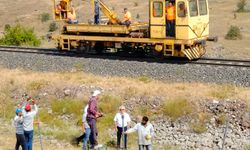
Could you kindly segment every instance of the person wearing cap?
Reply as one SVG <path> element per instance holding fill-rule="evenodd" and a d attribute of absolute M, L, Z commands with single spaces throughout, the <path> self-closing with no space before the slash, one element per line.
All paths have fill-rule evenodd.
<path fill-rule="evenodd" d="M 38 108 L 35 102 L 35 100 L 32 100 L 32 103 L 34 107 L 34 110 L 31 109 L 32 104 L 31 106 L 28 102 L 25 107 L 25 111 L 23 111 L 23 122 L 24 132 L 26 143 L 26 150 L 32 150 L 33 138 L 33 130 L 34 118 L 36 115 L 38 111 Z"/>
<path fill-rule="evenodd" d="M 153 135 L 154 137 L 154 129 L 152 124 L 147 121 L 149 120 L 147 116 L 144 116 L 142 119 L 141 123 L 137 123 L 133 128 L 128 129 L 125 133 L 126 134 L 131 133 L 137 131 L 138 135 L 138 140 L 139 150 L 144 150 L 144 147 L 147 150 L 151 150 L 152 148 L 152 143 L 151 139 Z"/>
<path fill-rule="evenodd" d="M 119 112 L 115 115 L 114 120 L 115 124 L 115 128 L 117 132 L 117 149 L 120 149 L 120 144 L 121 138 L 123 134 L 123 132 L 127 131 L 128 127 L 130 127 L 131 118 L 130 117 L 128 113 L 126 113 L 125 105 L 124 107 L 123 105 L 119 107 Z M 125 133 L 124 138 L 123 145 L 124 149 L 127 149 L 127 136 Z"/>
<path fill-rule="evenodd" d="M 22 148 L 22 150 L 26 150 L 25 141 L 24 131 L 23 126 L 23 119 L 22 110 L 19 108 L 17 108 L 16 111 L 16 115 L 14 119 L 14 123 L 16 130 L 16 141 L 15 150 L 19 150 L 20 145 Z"/>
<path fill-rule="evenodd" d="M 87 112 L 87 119 L 88 125 L 89 125 L 91 130 L 90 137 L 90 143 L 91 147 L 90 147 L 91 149 L 95 148 L 96 149 L 102 147 L 102 145 L 98 144 L 97 137 L 97 136 L 96 119 L 103 116 L 103 114 L 99 112 L 98 111 L 97 107 L 97 103 L 99 99 L 98 97 L 101 92 L 98 90 L 96 90 L 92 92 L 92 96 L 90 98 L 88 105 L 89 106 Z"/>

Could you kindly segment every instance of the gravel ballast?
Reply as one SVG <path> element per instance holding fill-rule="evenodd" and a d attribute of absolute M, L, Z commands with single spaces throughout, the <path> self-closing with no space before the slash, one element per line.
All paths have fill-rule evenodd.
<path fill-rule="evenodd" d="M 15 52 L 0 52 L 0 65 L 6 68 L 13 69 L 20 68 L 37 71 L 50 71 L 54 72 L 61 71 L 67 71 L 82 70 L 85 72 L 103 76 L 121 76 L 136 77 L 145 76 L 150 77 L 155 79 L 166 80 L 172 82 L 199 82 L 220 83 L 224 83 L 235 84 L 239 86 L 250 87 L 250 68 L 240 68 L 224 66 L 194 65 L 196 64 L 175 64 L 152 62 L 141 62 L 133 60 L 119 60 L 104 58 L 95 58 L 64 56 L 53 55 L 39 54 L 23 53 Z"/>

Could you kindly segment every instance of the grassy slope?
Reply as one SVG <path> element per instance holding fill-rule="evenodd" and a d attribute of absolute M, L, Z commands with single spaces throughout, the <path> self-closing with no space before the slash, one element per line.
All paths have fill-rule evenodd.
<path fill-rule="evenodd" d="M 117 108 L 125 98 L 140 96 L 160 96 L 164 100 L 169 102 L 184 99 L 186 100 L 184 104 L 206 99 L 211 100 L 215 99 L 219 100 L 228 99 L 243 99 L 250 103 L 250 89 L 246 88 L 236 87 L 232 85 L 221 85 L 197 83 L 171 83 L 152 80 L 147 77 L 142 77 L 134 79 L 130 78 L 114 77 L 102 77 L 94 75 L 76 72 L 70 73 L 47 73 L 18 70 L 14 70 L 0 69 L 0 97 L 1 115 L 5 114 L 6 119 L 13 117 L 14 106 L 16 103 L 13 97 L 17 94 L 25 91 L 34 96 L 38 94 L 48 93 L 47 101 L 44 99 L 40 101 L 40 119 L 43 123 L 43 134 L 48 136 L 52 135 L 58 139 L 69 139 L 70 135 L 77 135 L 80 131 L 80 126 L 76 127 L 76 122 L 80 120 L 81 114 L 81 109 L 88 99 L 89 93 L 88 91 L 83 91 L 81 96 L 64 98 L 60 101 L 56 100 L 55 93 L 62 91 L 64 87 L 78 87 L 82 86 L 89 87 L 98 87 L 104 89 L 104 93 L 101 98 L 100 107 L 109 111 L 104 111 L 107 115 L 99 121 L 98 124 L 100 135 L 100 141 L 103 143 L 110 140 L 110 134 L 113 128 L 113 122 L 112 120 Z M 15 141 L 14 136 L 8 136 L 9 142 L 5 142 L 4 138 L 0 137 L 0 144 L 5 143 L 4 145 L 9 148 L 13 143 Z M 66 122 L 59 118 L 64 114 L 73 114 L 73 120 Z M 136 108 L 135 113 L 147 113 L 152 114 L 149 110 L 145 112 L 143 108 Z M 179 112 L 175 112 L 176 109 L 165 112 L 168 114 L 178 115 Z M 52 107 L 53 113 L 48 115 L 47 109 L 48 107 Z M 14 135 L 12 127 L 6 132 Z M 39 147 L 38 139 L 36 139 L 35 147 Z M 0 133 L 6 133 L 3 128 L 0 128 Z M 50 144 L 46 144 L 48 149 L 53 149 Z M 162 109 L 159 109 L 157 114 L 162 113 Z M 129 138 L 135 139 L 135 135 Z M 136 144 L 131 140 L 132 145 Z M 72 149 L 70 147 L 66 149 Z"/>

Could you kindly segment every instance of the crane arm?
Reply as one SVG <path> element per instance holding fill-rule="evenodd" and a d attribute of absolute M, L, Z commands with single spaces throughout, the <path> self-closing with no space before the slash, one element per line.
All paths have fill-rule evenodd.
<path fill-rule="evenodd" d="M 118 19 L 117 14 L 108 8 L 105 4 L 103 4 L 105 3 L 100 0 L 96 0 L 99 2 L 100 8 L 100 9 L 104 15 L 108 17 L 111 24 L 120 24 L 121 21 Z"/>

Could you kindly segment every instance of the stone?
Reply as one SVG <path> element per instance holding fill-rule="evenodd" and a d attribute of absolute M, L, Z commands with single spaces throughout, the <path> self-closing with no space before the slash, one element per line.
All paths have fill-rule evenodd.
<path fill-rule="evenodd" d="M 48 112 L 48 114 L 52 114 L 53 113 L 52 109 L 49 109 Z"/>
<path fill-rule="evenodd" d="M 65 89 L 64 92 L 64 96 L 70 96 L 71 92 L 71 90 L 69 89 Z"/>

